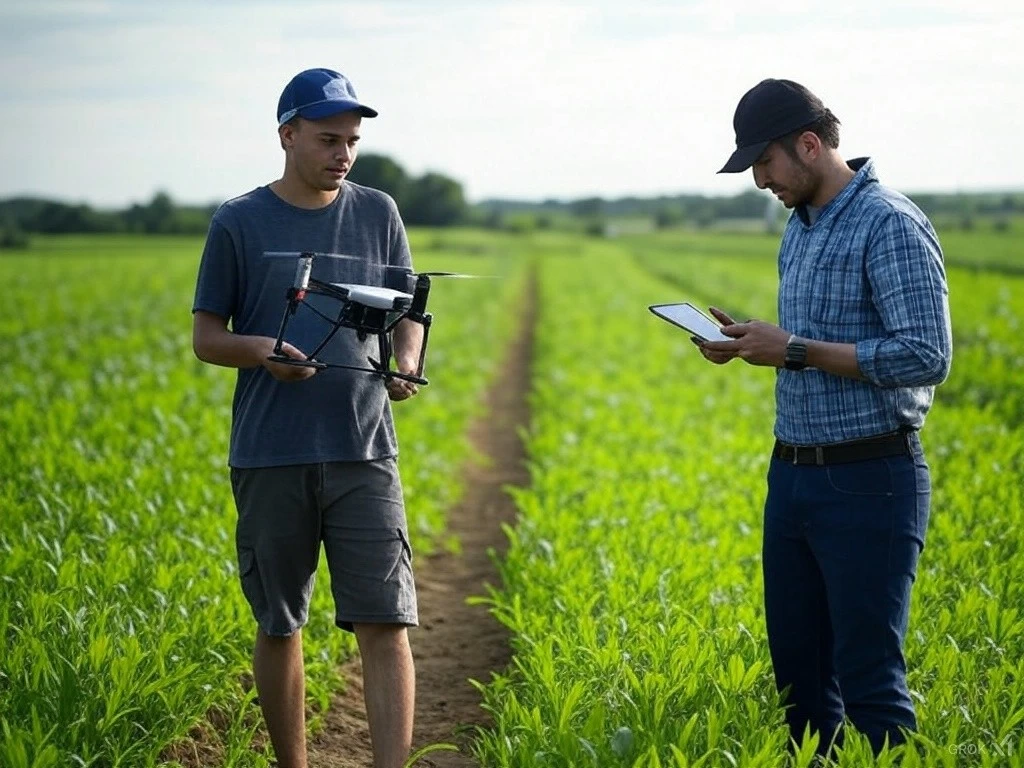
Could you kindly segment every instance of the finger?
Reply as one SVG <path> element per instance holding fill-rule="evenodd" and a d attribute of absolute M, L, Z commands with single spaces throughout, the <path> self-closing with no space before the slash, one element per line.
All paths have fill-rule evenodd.
<path fill-rule="evenodd" d="M 736 322 L 727 314 L 721 310 L 715 307 L 709 307 L 711 314 L 724 325 L 731 325 Z"/>
<path fill-rule="evenodd" d="M 740 345 L 738 341 L 717 341 L 713 342 L 706 342 L 702 345 L 704 349 L 714 353 L 726 353 L 735 354 L 740 349 Z"/>
<path fill-rule="evenodd" d="M 283 342 L 281 347 L 282 351 L 286 356 L 299 360 L 306 360 L 307 356 L 297 348 L 289 343 Z"/>

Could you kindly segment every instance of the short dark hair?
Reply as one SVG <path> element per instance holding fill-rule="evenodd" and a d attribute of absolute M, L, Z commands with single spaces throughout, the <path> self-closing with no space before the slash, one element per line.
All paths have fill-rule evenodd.
<path fill-rule="evenodd" d="M 808 131 L 817 135 L 823 144 L 834 149 L 838 149 L 840 120 L 826 107 L 824 114 L 814 122 L 798 129 L 780 138 L 778 142 L 791 157 L 795 157 L 795 147 L 799 136 Z"/>

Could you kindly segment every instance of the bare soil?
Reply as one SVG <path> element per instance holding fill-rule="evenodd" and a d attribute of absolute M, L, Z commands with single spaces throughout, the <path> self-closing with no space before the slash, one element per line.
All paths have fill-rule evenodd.
<path fill-rule="evenodd" d="M 467 606 L 466 598 L 486 594 L 485 584 L 501 584 L 489 552 L 503 553 L 507 543 L 501 524 L 514 522 L 517 510 L 504 488 L 529 484 L 524 448 L 517 431 L 529 423 L 528 399 L 536 309 L 536 285 L 530 280 L 524 302 L 522 324 L 501 371 L 487 394 L 487 414 L 470 428 L 471 441 L 483 460 L 468 463 L 464 470 L 464 496 L 448 515 L 448 531 L 461 541 L 461 554 L 442 551 L 415 562 L 420 627 L 409 631 L 418 680 L 413 749 L 443 741 L 460 746 L 460 753 L 432 752 L 416 763 L 422 768 L 464 768 L 477 765 L 468 752 L 473 726 L 487 724 L 487 714 L 480 706 L 480 695 L 468 680 L 490 681 L 492 671 L 503 671 L 510 659 L 507 633 L 483 606 Z M 345 690 L 336 696 L 324 718 L 324 727 L 309 747 L 310 768 L 371 768 L 372 761 L 359 662 L 357 657 L 344 665 Z"/>

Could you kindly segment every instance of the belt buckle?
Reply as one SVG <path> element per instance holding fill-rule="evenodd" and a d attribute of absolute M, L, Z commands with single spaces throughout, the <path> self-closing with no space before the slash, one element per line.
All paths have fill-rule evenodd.
<path fill-rule="evenodd" d="M 792 446 L 793 456 L 792 462 L 794 466 L 799 464 L 801 448 L 809 449 L 813 448 L 815 459 L 814 463 L 818 466 L 824 466 L 824 454 L 822 446 Z"/>

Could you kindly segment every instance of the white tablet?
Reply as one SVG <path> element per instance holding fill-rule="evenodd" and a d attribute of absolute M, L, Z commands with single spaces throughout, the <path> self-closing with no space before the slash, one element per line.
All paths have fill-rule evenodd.
<path fill-rule="evenodd" d="M 733 341 L 734 339 L 721 333 L 719 324 L 692 304 L 686 303 L 653 305 L 649 307 L 650 311 L 659 317 L 687 331 L 697 338 L 706 341 Z"/>

